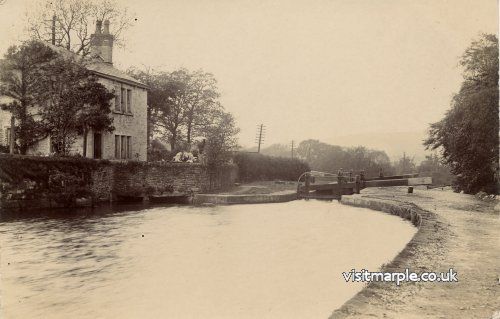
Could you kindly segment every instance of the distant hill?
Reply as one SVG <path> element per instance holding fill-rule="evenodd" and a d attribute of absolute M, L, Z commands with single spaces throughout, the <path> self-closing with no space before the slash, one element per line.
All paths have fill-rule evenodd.
<path fill-rule="evenodd" d="M 333 138 L 321 141 L 332 145 L 336 145 L 344 147 L 364 146 L 371 149 L 385 151 L 392 161 L 396 161 L 400 159 L 405 152 L 407 157 L 414 157 L 415 164 L 419 164 L 423 160 L 425 160 L 425 156 L 432 153 L 426 150 L 422 144 L 428 133 L 423 132 L 406 132 L 384 133 L 368 133 L 347 135 Z M 290 146 L 283 144 L 273 144 L 261 149 L 262 154 L 273 156 L 291 157 L 291 150 Z M 257 147 L 243 148 L 242 151 L 253 152 L 257 152 Z"/>

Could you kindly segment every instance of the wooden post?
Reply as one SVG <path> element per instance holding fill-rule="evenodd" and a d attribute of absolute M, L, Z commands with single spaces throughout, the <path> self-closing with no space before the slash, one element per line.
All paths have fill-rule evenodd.
<path fill-rule="evenodd" d="M 365 181 L 365 177 L 364 173 L 365 175 L 364 171 L 361 171 L 360 174 L 360 189 L 364 189 L 366 186 Z"/>
<path fill-rule="evenodd" d="M 308 195 L 309 195 L 310 187 L 310 176 L 308 172 L 305 176 L 305 194 Z"/>
<path fill-rule="evenodd" d="M 355 178 L 355 192 L 356 194 L 360 194 L 361 184 L 360 176 L 358 175 L 356 175 Z"/>
<path fill-rule="evenodd" d="M 342 174 L 339 174 L 338 177 L 338 194 L 336 195 L 341 196 L 342 196 L 343 192 L 343 178 Z"/>

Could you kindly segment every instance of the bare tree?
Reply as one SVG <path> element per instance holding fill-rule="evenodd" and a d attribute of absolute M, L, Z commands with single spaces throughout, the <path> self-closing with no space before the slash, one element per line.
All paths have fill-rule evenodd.
<path fill-rule="evenodd" d="M 126 8 L 120 6 L 113 0 L 45 0 L 36 4 L 31 10 L 27 12 L 28 22 L 27 30 L 31 38 L 48 42 L 52 42 L 53 32 L 55 36 L 55 44 L 80 55 L 85 56 L 90 53 L 90 37 L 94 30 L 95 20 L 109 20 L 111 24 L 111 32 L 115 39 L 115 44 L 119 46 L 123 46 L 123 33 L 132 26 L 133 20 L 130 16 Z M 53 18 L 55 18 L 55 24 L 53 24 Z"/>

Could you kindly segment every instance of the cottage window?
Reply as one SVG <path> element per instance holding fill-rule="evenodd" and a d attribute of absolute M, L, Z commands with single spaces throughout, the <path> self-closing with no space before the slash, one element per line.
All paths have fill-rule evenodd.
<path fill-rule="evenodd" d="M 127 158 L 127 151 L 126 136 L 121 136 L 121 158 L 123 159 Z"/>
<path fill-rule="evenodd" d="M 132 157 L 132 138 L 131 136 L 119 135 L 115 135 L 115 158 L 118 159 L 131 159 Z"/>
<path fill-rule="evenodd" d="M 131 113 L 132 94 L 132 90 L 128 89 L 127 90 L 127 108 L 126 112 L 129 113 Z"/>
<path fill-rule="evenodd" d="M 121 89 L 117 88 L 115 92 L 115 111 L 119 111 L 118 112 L 121 110 L 121 106 L 120 95 L 118 91 Z"/>
<path fill-rule="evenodd" d="M 132 148 L 131 141 L 132 137 L 131 136 L 127 136 L 127 158 L 131 159 L 132 157 Z"/>
<path fill-rule="evenodd" d="M 121 88 L 121 107 L 120 111 L 123 112 L 127 111 L 126 110 L 127 100 L 127 90 L 123 88 Z"/>
<path fill-rule="evenodd" d="M 121 150 L 121 142 L 120 135 L 115 135 L 115 158 L 118 159 L 120 158 Z"/>

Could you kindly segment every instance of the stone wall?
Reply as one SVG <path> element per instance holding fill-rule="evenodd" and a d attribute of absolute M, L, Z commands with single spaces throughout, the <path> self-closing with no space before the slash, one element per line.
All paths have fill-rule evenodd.
<path fill-rule="evenodd" d="M 146 163 L 130 162 L 128 163 L 117 163 L 103 173 L 105 177 L 100 177 L 96 179 L 96 184 L 111 185 L 112 200 L 119 196 L 144 197 L 152 195 L 185 194 L 191 195 L 197 193 L 204 192 L 226 188 L 234 184 L 237 177 L 237 171 L 235 166 L 226 166 L 214 172 L 210 172 L 205 165 L 194 163 Z"/>
<path fill-rule="evenodd" d="M 210 171 L 205 165 L 194 163 L 169 163 L 125 162 L 102 160 L 95 160 L 80 158 L 62 158 L 27 156 L 2 154 L 0 158 L 0 209 L 56 207 L 65 207 L 83 203 L 90 205 L 99 202 L 119 201 L 125 198 L 143 199 L 147 200 L 150 196 L 186 195 L 191 196 L 197 193 L 222 189 L 233 185 L 237 177 L 237 171 L 236 166 L 232 165 L 225 166 L 214 172 Z"/>

